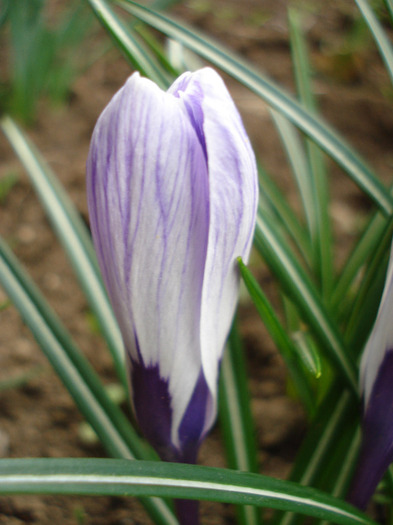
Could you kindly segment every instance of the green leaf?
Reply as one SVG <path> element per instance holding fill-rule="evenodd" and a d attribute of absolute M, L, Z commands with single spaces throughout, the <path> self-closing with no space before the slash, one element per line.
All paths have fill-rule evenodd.
<path fill-rule="evenodd" d="M 289 161 L 295 179 L 297 184 L 308 227 L 308 235 L 311 240 L 314 236 L 315 221 L 314 217 L 315 213 L 315 209 L 314 196 L 310 180 L 312 178 L 308 161 L 306 157 L 303 145 L 298 132 L 294 125 L 286 118 L 276 111 L 271 111 L 271 115 L 280 137 Z M 314 247 L 310 246 L 311 251 Z"/>
<path fill-rule="evenodd" d="M 153 52 L 159 61 L 159 62 L 168 74 L 171 77 L 175 78 L 180 75 L 180 72 L 174 68 L 171 62 L 168 58 L 166 50 L 164 45 L 158 39 L 153 33 L 153 29 L 149 28 L 144 24 L 140 22 L 136 22 L 134 26 L 135 31 L 142 38 L 145 43 Z"/>
<path fill-rule="evenodd" d="M 170 78 L 163 68 L 158 64 L 153 56 L 145 45 L 143 41 L 131 27 L 125 25 L 123 22 L 115 13 L 105 0 L 87 0 L 98 19 L 112 37 L 117 45 L 129 61 L 146 76 L 150 78 L 162 88 L 165 89 L 168 87 Z"/>
<path fill-rule="evenodd" d="M 101 330 L 111 352 L 118 377 L 122 382 L 123 386 L 128 389 L 125 367 L 123 343 L 119 329 L 103 285 L 94 249 L 87 229 L 74 205 L 59 181 L 41 156 L 22 131 L 12 119 L 7 116 L 0 120 L 0 126 L 25 168 L 36 190 L 42 204 L 54 228 L 56 234 L 63 246 L 68 256 L 91 308 L 99 322 Z"/>
<path fill-rule="evenodd" d="M 312 262 L 312 251 L 310 239 L 304 227 L 299 221 L 297 217 L 288 204 L 288 201 L 272 179 L 259 164 L 260 193 L 259 191 L 261 207 L 265 208 L 267 207 L 271 209 L 275 216 L 282 224 L 286 234 L 292 239 L 308 267 Z"/>
<path fill-rule="evenodd" d="M 380 239 L 379 243 L 370 255 L 370 259 L 361 283 L 353 302 L 350 316 L 347 322 L 345 336 L 347 341 L 350 341 L 350 346 L 353 350 L 355 356 L 358 356 L 370 331 L 375 319 L 379 305 L 386 275 L 386 270 L 392 241 L 393 221 L 393 216 L 385 225 L 384 232 Z"/>
<path fill-rule="evenodd" d="M 371 199 L 387 214 L 393 213 L 393 199 L 386 191 L 384 186 L 366 165 L 362 159 L 347 145 L 346 141 L 335 132 L 325 123 L 321 119 L 316 117 L 268 79 L 255 70 L 245 62 L 244 57 L 239 57 L 231 53 L 207 36 L 189 28 L 185 23 L 179 23 L 168 16 L 141 5 L 131 0 L 116 0 L 116 3 L 136 17 L 167 35 L 182 43 L 187 47 L 219 67 L 260 96 L 274 109 L 280 112 L 303 131 L 335 160 Z"/>
<path fill-rule="evenodd" d="M 299 364 L 297 350 L 292 341 L 278 319 L 269 301 L 259 286 L 256 280 L 239 257 L 238 261 L 240 272 L 252 299 L 263 321 L 273 340 L 276 344 L 282 356 L 285 361 L 291 375 L 298 393 L 304 404 L 310 414 L 314 413 L 315 407 L 314 397 L 310 387 L 309 380 L 306 376 L 303 369 Z"/>
<path fill-rule="evenodd" d="M 10 26 L 9 42 L 11 55 L 10 66 L 10 75 L 12 88 L 9 103 L 10 109 L 27 121 L 31 121 L 35 115 L 37 98 L 42 93 L 50 66 L 53 61 L 54 52 L 53 39 L 47 27 L 45 26 L 43 12 L 44 2 L 35 0 L 15 0 L 10 3 L 8 19 Z"/>
<path fill-rule="evenodd" d="M 300 311 L 304 321 L 308 324 L 318 340 L 327 359 L 334 362 L 349 386 L 353 391 L 357 393 L 357 378 L 356 367 L 350 356 L 348 351 L 343 342 L 339 332 L 331 317 L 320 300 L 314 286 L 298 263 L 280 235 L 271 219 L 260 209 L 258 213 L 255 236 L 255 246 L 279 280 L 284 290 Z"/>
<path fill-rule="evenodd" d="M 393 50 L 389 38 L 380 24 L 366 0 L 354 0 L 362 14 L 364 19 L 368 25 L 371 32 L 379 49 L 389 75 L 392 82 L 393 82 Z"/>
<path fill-rule="evenodd" d="M 29 327 L 37 341 L 64 383 L 80 409 L 102 439 L 109 452 L 116 457 L 131 457 L 129 447 L 114 426 L 114 422 L 119 416 L 121 424 L 127 427 L 127 421 L 122 422 L 123 417 L 118 408 L 106 397 L 104 389 L 91 367 L 77 348 L 67 332 L 19 263 L 2 239 L 0 239 L 0 283 L 19 311 L 24 321 Z M 127 433 L 129 428 L 124 428 Z"/>
<path fill-rule="evenodd" d="M 306 204 L 306 210 L 311 216 L 309 220 L 310 229 L 315 255 L 315 266 L 316 274 L 320 283 L 323 297 L 325 297 L 331 293 L 333 272 L 332 259 L 332 243 L 330 227 L 330 219 L 328 211 L 329 196 L 326 171 L 321 152 L 314 142 L 307 139 L 306 143 L 310 169 L 305 172 L 305 181 L 309 187 L 307 193 L 311 195 L 311 199 Z M 289 18 L 290 39 L 295 75 L 299 96 L 305 107 L 313 114 L 317 113 L 316 105 L 310 80 L 311 75 L 305 40 L 301 30 L 299 15 L 295 10 L 289 9 Z"/>
<path fill-rule="evenodd" d="M 150 496 L 173 497 L 181 499 L 197 499 L 284 509 L 331 521 L 341 525 L 375 525 L 374 521 L 363 513 L 346 503 L 314 489 L 260 475 L 222 469 L 171 463 L 96 459 L 63 459 L 42 458 L 38 459 L 0 459 L 0 494 L 77 494 L 123 496 Z"/>
<path fill-rule="evenodd" d="M 315 346 L 314 342 L 308 333 L 302 330 L 297 330 L 299 331 L 294 332 L 292 336 L 293 341 L 297 348 L 298 352 L 302 362 L 307 370 L 317 379 L 321 378 L 322 372 L 322 368 L 320 356 Z"/>
<path fill-rule="evenodd" d="M 389 13 L 391 23 L 393 24 L 393 0 L 385 0 L 385 3 Z"/>
<path fill-rule="evenodd" d="M 380 212 L 376 212 L 366 226 L 360 239 L 350 254 L 336 282 L 331 299 L 332 307 L 332 311 L 343 310 L 343 306 L 350 309 L 353 307 L 352 301 L 348 301 L 348 296 L 354 281 L 362 268 L 370 257 L 370 254 L 374 254 L 383 241 L 386 234 L 387 220 Z M 393 221 L 390 229 L 393 233 Z"/>
<path fill-rule="evenodd" d="M 15 305 L 43 351 L 76 403 L 79 409 L 96 432 L 109 454 L 119 458 L 150 457 L 144 445 L 119 408 L 109 399 L 101 382 L 87 361 L 75 345 L 70 336 L 15 258 L 3 241 L 0 238 L 0 283 Z M 151 500 L 143 502 L 149 511 L 163 525 L 167 525 L 176 523 L 170 510 L 164 502 L 155 500 Z"/>
<path fill-rule="evenodd" d="M 257 449 L 255 435 L 255 429 L 252 418 L 250 404 L 250 400 L 247 382 L 247 374 L 241 341 L 235 322 L 232 327 L 228 342 L 221 365 L 219 397 L 219 416 L 226 449 L 229 467 L 241 471 L 258 472 L 257 457 Z M 241 506 L 236 508 L 239 521 L 242 525 L 257 525 L 260 521 L 259 513 L 256 507 L 250 506 Z"/>
<path fill-rule="evenodd" d="M 298 453 L 289 480 L 305 485 L 317 486 L 323 480 L 324 475 L 330 464 L 343 434 L 343 429 L 354 421 L 358 422 L 358 415 L 354 407 L 354 397 L 348 391 L 344 391 L 341 383 L 334 382 L 320 408 L 309 429 Z M 299 518 L 295 513 L 278 513 L 273 521 L 274 525 L 294 525 L 299 522 Z M 349 455 L 347 449 L 335 474 L 340 476 L 340 469 L 344 468 L 347 474 L 349 470 L 345 466 L 349 460 L 353 467 L 353 458 L 359 452 L 357 447 Z M 340 482 L 342 488 L 344 481 L 341 477 Z"/>

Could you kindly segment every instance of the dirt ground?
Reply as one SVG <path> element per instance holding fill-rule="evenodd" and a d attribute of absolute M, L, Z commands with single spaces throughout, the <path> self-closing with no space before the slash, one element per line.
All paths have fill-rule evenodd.
<path fill-rule="evenodd" d="M 359 150 L 385 182 L 390 182 L 393 162 L 391 143 L 393 127 L 392 92 L 388 77 L 367 32 L 363 29 L 358 36 L 356 8 L 346 1 L 331 2 L 328 8 L 323 1 L 296 3 L 301 6 L 315 73 L 314 84 L 322 114 Z M 86 440 L 81 431 L 82 419 L 69 396 L 13 307 L 0 311 L 0 382 L 33 373 L 22 386 L 0 389 L 0 457 L 80 457 L 105 455 L 100 445 Z M 104 381 L 109 384 L 115 381 L 111 358 L 99 336 L 91 330 L 87 306 L 67 260 L 24 173 L 4 137 L 0 135 L 0 177 L 14 172 L 21 178 L 0 206 L 0 231 L 21 260 Z M 84 177 L 86 156 L 94 123 L 107 102 L 130 74 L 130 68 L 116 50 L 112 50 L 95 63 L 76 80 L 67 106 L 53 111 L 42 102 L 37 123 L 28 131 L 30 136 L 68 191 L 82 214 L 87 218 Z M 248 360 L 253 413 L 255 417 L 261 471 L 269 475 L 285 478 L 305 428 L 305 420 L 301 407 L 287 395 L 286 371 L 251 304 L 243 304 L 240 310 L 241 328 Z M 238 0 L 190 0 L 172 9 L 175 14 L 202 29 L 241 54 L 287 89 L 294 90 L 288 39 L 287 16 L 288 2 L 280 0 L 242 0 L 240 9 Z M 135 499 L 78 497 L 0 497 L 0 524 L 117 525 L 146 524 L 151 522 Z M 295 192 L 291 189 L 289 169 L 265 104 L 225 76 L 228 86 L 243 116 L 257 155 L 265 167 L 283 187 L 289 188 L 289 199 L 297 206 Z M 331 212 L 334 222 L 338 264 L 342 261 L 348 245 L 356 236 L 370 205 L 336 166 L 329 163 L 332 198 Z M 225 466 L 219 428 L 216 427 L 203 445 L 199 463 L 214 466 Z M 202 524 L 235 524 L 233 509 L 225 505 L 202 503 Z M 272 282 L 271 276 L 258 267 L 261 279 L 268 288 Z M 0 288 L 0 304 L 7 299 Z"/>

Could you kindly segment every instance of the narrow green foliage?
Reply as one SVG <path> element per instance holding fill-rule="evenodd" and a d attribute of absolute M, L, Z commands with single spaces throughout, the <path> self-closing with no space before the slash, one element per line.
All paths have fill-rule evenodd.
<path fill-rule="evenodd" d="M 347 145 L 346 141 L 330 128 L 327 124 L 304 108 L 270 80 L 263 76 L 252 67 L 245 62 L 244 57 L 238 57 L 205 35 L 188 27 L 185 23 L 179 23 L 169 16 L 139 4 L 131 0 L 116 0 L 116 3 L 139 19 L 154 27 L 168 36 L 175 39 L 229 74 L 258 95 L 272 107 L 284 115 L 303 131 L 339 164 L 345 171 L 386 214 L 393 212 L 393 198 L 388 195 L 384 186 L 356 152 Z"/>
<path fill-rule="evenodd" d="M 347 425 L 356 425 L 358 421 L 358 413 L 354 408 L 354 396 L 347 391 L 343 391 L 342 383 L 334 382 L 319 409 L 304 439 L 301 447 L 297 454 L 295 462 L 289 479 L 302 485 L 313 486 L 318 486 L 321 481 L 326 480 L 325 473 L 333 460 L 336 448 L 342 438 L 343 430 Z M 299 516 L 293 513 L 277 513 L 273 521 L 274 525 L 293 525 L 300 523 Z M 348 451 L 346 450 L 334 474 L 334 480 L 340 475 L 341 470 L 346 464 L 349 459 L 353 462 L 353 456 L 348 458 Z M 357 448 L 352 452 L 356 456 L 358 450 Z"/>
<path fill-rule="evenodd" d="M 322 367 L 321 360 L 314 342 L 308 333 L 300 330 L 295 332 L 292 337 L 295 345 L 298 349 L 298 353 L 305 368 L 317 379 L 321 378 L 322 372 Z"/>
<path fill-rule="evenodd" d="M 337 369 L 343 376 L 352 390 L 357 391 L 356 367 L 345 346 L 337 326 L 322 302 L 319 295 L 311 281 L 301 267 L 283 238 L 278 231 L 273 221 L 260 209 L 257 220 L 255 239 L 255 246 L 278 279 L 283 290 L 298 308 L 300 314 L 312 331 L 319 343 L 321 351 L 330 362 L 334 363 Z"/>
<path fill-rule="evenodd" d="M 385 3 L 389 13 L 390 19 L 390 20 L 393 26 L 393 0 L 385 0 Z"/>
<path fill-rule="evenodd" d="M 363 18 L 368 25 L 371 32 L 379 49 L 387 71 L 393 83 L 393 49 L 390 40 L 376 17 L 373 11 L 366 0 L 355 0 L 362 14 Z"/>
<path fill-rule="evenodd" d="M 87 0 L 93 11 L 98 19 L 107 30 L 128 61 L 142 73 L 147 76 L 155 82 L 162 88 L 166 89 L 169 84 L 170 77 L 156 60 L 154 56 L 132 27 L 125 25 L 105 0 Z"/>
<path fill-rule="evenodd" d="M 370 256 L 366 270 L 352 306 L 351 313 L 346 325 L 345 339 L 350 342 L 350 347 L 357 358 L 363 347 L 366 338 L 373 325 L 379 305 L 385 279 L 390 247 L 392 242 L 393 222 L 393 218 L 385 224 L 384 231 L 379 243 L 375 248 L 375 250 Z"/>
<path fill-rule="evenodd" d="M 235 504 L 240 525 L 260 525 L 262 507 L 275 509 L 271 525 L 299 525 L 316 518 L 320 525 L 376 525 L 369 517 L 338 498 L 345 497 L 359 452 L 361 408 L 358 389 L 358 362 L 378 310 L 393 232 L 393 192 L 389 191 L 358 154 L 319 115 L 312 85 L 312 70 L 299 12 L 289 10 L 290 44 L 298 101 L 238 56 L 204 35 L 158 10 L 170 6 L 175 0 L 158 0 L 145 4 L 130 0 L 87 0 L 83 3 L 73 3 L 53 27 L 46 18 L 46 0 L 4 0 L 0 7 L 0 27 L 8 38 L 11 54 L 9 74 L 0 79 L 2 115 L 0 126 L 26 170 L 56 234 L 68 256 L 86 296 L 95 322 L 110 348 L 123 396 L 127 388 L 123 343 L 101 279 L 89 232 L 60 183 L 19 126 L 8 115 L 11 111 L 31 123 L 35 118 L 38 100 L 44 95 L 55 101 L 65 99 L 75 73 L 81 65 L 79 48 L 92 20 L 98 20 L 129 63 L 165 90 L 177 74 L 155 29 L 240 82 L 266 102 L 278 132 L 297 188 L 301 211 L 298 215 L 275 180 L 260 167 L 260 200 L 255 235 L 255 247 L 275 279 L 282 312 L 275 308 L 242 260 L 238 260 L 239 271 L 260 316 L 286 364 L 294 388 L 309 416 L 309 426 L 287 482 L 259 475 L 258 454 L 247 381 L 247 365 L 240 337 L 234 323 L 223 360 L 220 384 L 220 419 L 229 470 L 159 462 L 150 447 L 141 439 L 26 272 L 4 242 L 0 240 L 0 282 L 97 437 L 113 459 L 0 459 L 0 494 L 82 494 L 141 497 L 155 524 L 178 525 L 166 498 L 200 499 Z M 378 208 L 340 270 L 334 266 L 326 153 Z M 361 14 L 360 23 L 362 38 L 370 29 L 389 75 L 393 81 L 393 51 L 389 36 L 368 0 L 355 0 Z M 11 172 L 0 180 L 0 203 L 4 203 L 19 178 Z M 41 371 L 35 369 L 0 384 L 0 390 L 23 385 Z M 393 475 L 390 471 L 383 485 L 383 503 L 392 506 Z M 235 10 L 222 8 L 227 21 L 235 22 Z M 206 14 L 213 12 L 210 4 L 205 2 L 198 7 Z M 137 19 L 123 20 L 117 6 Z M 393 0 L 384 0 L 389 14 L 393 14 Z M 74 517 L 81 522 L 86 521 L 83 511 Z"/>
<path fill-rule="evenodd" d="M 355 292 L 356 286 L 356 279 L 366 264 L 371 254 L 374 254 L 383 241 L 386 236 L 387 219 L 381 213 L 377 212 L 372 217 L 366 226 L 361 237 L 350 254 L 335 284 L 331 299 L 332 306 L 330 310 L 338 312 L 346 317 L 346 310 L 351 310 L 353 305 L 351 299 Z M 393 224 L 390 232 L 393 233 Z"/>
<path fill-rule="evenodd" d="M 153 32 L 143 24 L 139 22 L 134 24 L 134 29 L 137 34 L 141 37 L 146 45 L 147 45 L 157 58 L 159 62 L 164 69 L 167 74 L 167 78 L 169 79 L 172 77 L 174 79 L 180 75 L 180 71 L 173 67 L 170 60 L 167 56 L 166 51 L 163 46 L 153 34 Z"/>
<path fill-rule="evenodd" d="M 7 78 L 2 80 L 8 83 L 8 94 L 6 105 L 2 109 L 21 118 L 26 122 L 30 123 L 36 118 L 37 104 L 42 95 L 48 95 L 52 101 L 62 102 L 68 94 L 71 83 L 77 71 L 82 67 L 81 54 L 77 52 L 89 29 L 90 14 L 81 4 L 73 3 L 54 29 L 47 22 L 46 4 L 45 0 L 13 0 L 7 4 L 4 16 L 4 25 L 8 23 L 10 27 L 10 68 Z M 86 56 L 82 55 L 85 61 Z"/>
<path fill-rule="evenodd" d="M 17 308 L 51 363 L 63 381 L 83 413 L 102 438 L 110 453 L 117 457 L 132 457 L 124 438 L 118 437 L 109 421 L 118 416 L 126 435 L 130 429 L 115 405 L 107 398 L 105 391 L 96 375 L 52 310 L 6 245 L 4 241 L 0 240 L 0 283 Z M 104 415 L 105 409 L 102 405 L 106 406 L 108 416 Z"/>
<path fill-rule="evenodd" d="M 309 222 L 310 233 L 313 244 L 315 260 L 314 264 L 316 276 L 320 285 L 323 297 L 327 297 L 331 292 L 333 272 L 331 246 L 332 248 L 330 219 L 328 211 L 329 201 L 329 194 L 325 164 L 319 147 L 312 141 L 306 139 L 306 145 L 309 169 L 305 172 L 308 176 L 305 181 L 309 188 L 307 192 L 311 197 L 306 204 L 306 209 L 310 215 Z M 311 113 L 316 114 L 316 105 L 311 84 L 311 75 L 305 40 L 301 28 L 300 18 L 297 12 L 289 9 L 289 17 L 290 39 L 296 84 L 299 96 L 304 105 Z"/>
<path fill-rule="evenodd" d="M 5 22 L 9 14 L 9 11 L 12 0 L 3 0 L 3 1 L 0 5 L 0 29 L 1 29 Z"/>
<path fill-rule="evenodd" d="M 219 395 L 219 416 L 224 439 L 229 467 L 241 471 L 258 472 L 255 430 L 251 413 L 249 392 L 247 382 L 247 373 L 241 340 L 234 321 L 222 362 Z M 259 511 L 255 506 L 237 506 L 237 513 L 240 525 L 256 525 L 260 522 Z"/>
<path fill-rule="evenodd" d="M 288 369 L 294 382 L 297 392 L 309 413 L 313 414 L 315 409 L 314 398 L 310 385 L 309 379 L 306 375 L 299 361 L 299 354 L 296 347 L 281 324 L 267 298 L 251 273 L 239 257 L 238 261 L 240 272 L 255 305 L 262 319 L 272 338 L 276 344 L 288 367 Z"/>
<path fill-rule="evenodd" d="M 104 387 L 92 368 L 77 347 L 55 314 L 3 241 L 0 238 L 0 283 L 15 305 L 51 364 L 74 400 L 79 409 L 91 425 L 109 454 L 118 458 L 134 459 L 136 457 L 151 459 L 151 455 L 123 414 L 107 395 Z M 161 525 L 167 525 L 176 523 L 171 512 L 165 503 L 159 500 L 145 500 L 145 505 L 148 510 Z"/>
<path fill-rule="evenodd" d="M 285 233 L 293 242 L 304 260 L 305 265 L 309 268 L 312 261 L 312 251 L 310 239 L 303 227 L 298 218 L 289 205 L 283 193 L 278 187 L 274 181 L 260 165 L 259 168 L 260 190 L 260 202 L 262 207 L 266 210 L 270 210 L 274 216 L 282 225 Z"/>
<path fill-rule="evenodd" d="M 57 494 L 80 494 L 122 496 L 149 496 L 176 497 L 184 499 L 197 499 L 258 506 L 293 511 L 321 519 L 326 519 L 340 525 L 375 525 L 374 521 L 351 505 L 318 491 L 291 483 L 255 474 L 215 468 L 158 462 L 91 459 L 45 459 L 0 460 L 0 494 L 34 494 L 38 493 Z"/>
<path fill-rule="evenodd" d="M 118 376 L 127 390 L 128 385 L 125 373 L 123 345 L 119 329 L 116 322 L 103 285 L 91 239 L 86 227 L 83 221 L 65 190 L 42 157 L 27 137 L 12 119 L 5 116 L 0 122 L 0 126 L 25 168 L 34 186 L 58 237 L 67 253 L 84 292 L 94 313 L 99 321 L 101 329 L 112 355 Z"/>

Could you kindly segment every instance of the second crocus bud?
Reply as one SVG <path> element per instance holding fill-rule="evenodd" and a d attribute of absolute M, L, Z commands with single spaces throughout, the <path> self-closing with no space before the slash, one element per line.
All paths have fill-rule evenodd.
<path fill-rule="evenodd" d="M 379 482 L 393 459 L 393 254 L 391 250 L 391 252 L 385 285 L 380 305 L 375 323 L 363 353 L 361 364 L 361 376 L 360 381 L 364 407 L 362 427 L 362 445 L 358 464 L 349 496 L 349 501 L 361 509 L 365 509 Z"/>
<path fill-rule="evenodd" d="M 128 360 L 133 405 L 140 428 L 164 460 L 194 462 L 201 441 L 213 424 L 217 410 L 217 385 L 219 366 L 238 297 L 239 279 L 236 262 L 238 255 L 247 261 L 252 243 L 258 198 L 257 170 L 254 156 L 238 112 L 221 78 L 209 67 L 193 73 L 185 73 L 165 92 L 152 82 L 135 73 L 112 99 L 99 118 L 93 134 L 87 166 L 87 192 L 92 234 L 103 278 L 123 336 Z"/>

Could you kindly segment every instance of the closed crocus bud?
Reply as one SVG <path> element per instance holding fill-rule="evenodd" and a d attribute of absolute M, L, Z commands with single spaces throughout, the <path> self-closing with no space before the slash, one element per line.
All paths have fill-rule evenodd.
<path fill-rule="evenodd" d="M 364 510 L 389 465 L 393 460 L 393 252 L 391 252 L 385 286 L 376 320 L 362 356 L 360 382 L 363 396 L 364 408 L 362 427 L 362 443 L 359 460 L 348 499 L 351 503 Z"/>
<path fill-rule="evenodd" d="M 152 82 L 135 73 L 112 99 L 100 117 L 94 130 L 87 165 L 87 192 L 92 234 L 103 278 L 123 336 L 128 363 L 133 406 L 140 428 L 162 458 L 170 461 L 195 462 L 199 445 L 215 420 L 217 408 L 217 382 L 220 361 L 237 302 L 239 282 L 236 258 L 248 259 L 254 231 L 258 192 L 255 158 L 238 112 L 220 76 L 209 67 L 193 73 L 185 73 L 165 92 Z"/>

